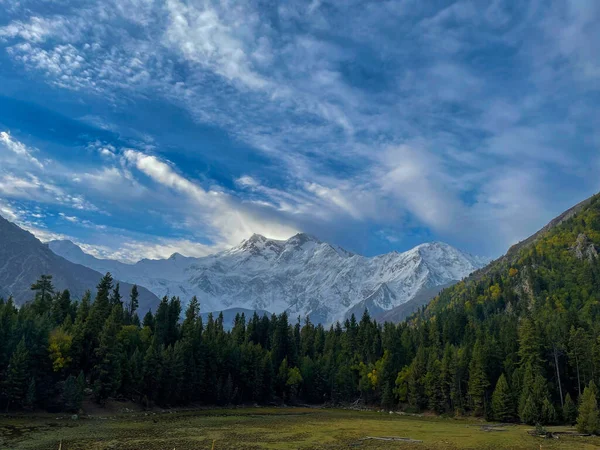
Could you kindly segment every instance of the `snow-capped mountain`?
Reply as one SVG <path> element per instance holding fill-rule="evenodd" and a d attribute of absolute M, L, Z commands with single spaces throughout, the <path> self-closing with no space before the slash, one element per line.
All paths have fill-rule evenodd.
<path fill-rule="evenodd" d="M 360 316 L 366 307 L 373 315 L 389 310 L 412 299 L 422 291 L 459 280 L 486 264 L 487 260 L 470 255 L 441 242 L 425 243 L 403 253 L 394 252 L 374 257 L 364 257 L 326 243 L 306 234 L 298 234 L 285 241 L 273 240 L 256 234 L 232 249 L 202 258 L 190 258 L 175 254 L 164 260 L 142 260 L 135 264 L 127 264 L 116 261 L 98 259 L 85 253 L 71 241 L 53 241 L 48 244 L 54 252 L 69 260 L 101 272 L 110 271 L 116 278 L 143 286 L 159 296 L 178 296 L 185 301 L 195 294 L 200 299 L 203 311 L 215 311 L 236 307 L 280 313 L 286 310 L 292 317 L 309 315 L 314 322 L 331 323 L 353 313 Z"/>

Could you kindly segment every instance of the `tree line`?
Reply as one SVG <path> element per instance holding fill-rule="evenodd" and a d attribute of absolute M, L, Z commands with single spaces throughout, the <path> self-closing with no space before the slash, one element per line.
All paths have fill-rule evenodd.
<path fill-rule="evenodd" d="M 354 316 L 326 328 L 307 319 L 290 319 L 287 314 L 246 317 L 238 314 L 229 330 L 221 315 L 202 321 L 199 301 L 193 297 L 183 312 L 179 298 L 163 298 L 155 312 L 148 312 L 139 320 L 136 286 L 124 299 L 109 273 L 101 279 L 94 297 L 89 292 L 79 301 L 72 301 L 68 291 L 55 292 L 51 277 L 43 276 L 32 286 L 34 299 L 18 309 L 11 299 L 0 301 L 0 399 L 7 408 L 36 408 L 78 410 L 85 395 L 102 404 L 110 398 L 132 399 L 145 405 L 173 406 L 197 403 L 216 405 L 274 402 L 336 404 L 360 401 L 367 405 L 417 412 L 425 409 L 448 415 L 470 414 L 498 421 L 517 421 L 530 424 L 576 423 L 581 431 L 600 433 L 597 402 L 600 379 L 600 257 L 600 201 L 596 197 L 584 210 L 524 248 L 513 258 L 499 260 L 482 272 L 445 290 L 425 308 L 401 324 L 375 322 L 366 311 L 359 321 Z"/>

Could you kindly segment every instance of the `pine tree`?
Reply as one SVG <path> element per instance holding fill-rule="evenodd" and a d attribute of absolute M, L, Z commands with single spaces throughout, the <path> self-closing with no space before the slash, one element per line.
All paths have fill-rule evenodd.
<path fill-rule="evenodd" d="M 496 383 L 496 387 L 492 396 L 492 405 L 493 415 L 495 419 L 501 422 L 509 422 L 514 418 L 515 412 L 512 393 L 510 390 L 508 383 L 504 374 L 502 374 Z"/>
<path fill-rule="evenodd" d="M 31 378 L 28 387 L 23 406 L 27 409 L 30 410 L 34 409 L 36 403 L 37 395 L 37 390 L 36 385 L 35 378 Z"/>
<path fill-rule="evenodd" d="M 61 293 L 57 293 L 54 298 L 52 304 L 52 313 L 53 319 L 56 325 L 61 325 L 65 319 L 69 315 L 71 303 L 70 293 L 69 290 L 65 290 Z"/>
<path fill-rule="evenodd" d="M 582 396 L 579 408 L 579 414 L 577 420 L 577 430 L 582 433 L 600 434 L 600 419 L 597 401 L 597 389 L 593 381 L 585 389 Z"/>
<path fill-rule="evenodd" d="M 540 416 L 539 408 L 535 400 L 534 392 L 535 378 L 533 367 L 531 363 L 526 363 L 525 370 L 522 381 L 518 412 L 520 418 L 523 423 L 534 424 L 539 420 Z"/>
<path fill-rule="evenodd" d="M 162 384 L 163 361 L 161 347 L 155 336 L 152 341 L 146 352 L 144 359 L 144 393 L 149 400 L 157 401 L 155 400 L 159 398 L 160 393 L 159 388 Z"/>
<path fill-rule="evenodd" d="M 541 423 L 546 424 L 552 424 L 556 423 L 558 419 L 558 415 L 554 406 L 551 401 L 547 397 L 543 401 L 541 411 Z"/>
<path fill-rule="evenodd" d="M 546 379 L 538 372 L 535 377 L 535 380 L 533 388 L 533 396 L 538 414 L 539 419 L 538 421 L 542 424 L 550 424 L 556 422 L 557 414 L 550 400 L 550 397 Z"/>
<path fill-rule="evenodd" d="M 577 376 L 578 390 L 580 397 L 582 394 L 582 387 L 585 383 L 585 373 L 583 369 L 586 360 L 590 358 L 589 350 L 591 349 L 591 343 L 587 332 L 582 328 L 571 327 L 569 338 L 569 355 L 570 361 L 574 361 Z"/>
<path fill-rule="evenodd" d="M 120 284 L 116 283 L 109 300 L 111 307 L 111 308 L 118 305 L 122 306 L 122 297 L 120 293 Z"/>
<path fill-rule="evenodd" d="M 230 372 L 228 375 L 226 381 L 223 386 L 223 391 L 222 396 L 224 404 L 228 405 L 232 403 L 234 398 L 234 389 L 233 380 Z"/>
<path fill-rule="evenodd" d="M 81 398 L 77 382 L 74 376 L 70 375 L 64 383 L 63 387 L 63 391 L 62 398 L 65 411 L 72 412 L 76 412 L 80 409 L 81 405 Z"/>
<path fill-rule="evenodd" d="M 443 357 L 441 362 L 440 375 L 440 384 L 445 410 L 452 410 L 453 406 L 452 403 L 452 395 L 454 383 L 454 378 L 456 374 L 456 364 L 454 356 L 454 351 L 451 345 L 447 344 L 445 348 Z"/>
<path fill-rule="evenodd" d="M 29 386 L 28 376 L 29 362 L 29 353 L 26 347 L 24 338 L 20 340 L 10 359 L 6 372 L 6 376 L 3 384 L 4 392 L 7 399 L 7 404 L 6 409 L 8 410 L 11 404 L 15 404 L 20 406 L 22 405 Z"/>
<path fill-rule="evenodd" d="M 434 353 L 431 353 L 434 359 L 429 364 L 428 370 L 424 380 L 425 388 L 425 393 L 428 398 L 428 408 L 440 414 L 444 411 L 444 400 L 441 382 L 441 362 L 436 358 Z"/>
<path fill-rule="evenodd" d="M 289 369 L 288 364 L 287 358 L 284 358 L 281 363 L 278 370 L 277 379 L 277 385 L 278 387 L 277 392 L 285 401 L 287 394 L 287 382 Z"/>
<path fill-rule="evenodd" d="M 130 300 L 127 306 L 127 316 L 126 314 L 128 324 L 133 322 L 133 318 L 139 306 L 139 295 L 138 288 L 136 284 L 134 284 L 131 290 L 130 295 Z"/>
<path fill-rule="evenodd" d="M 484 413 L 485 401 L 485 396 L 486 390 L 489 384 L 485 370 L 485 359 L 482 346 L 479 340 L 477 340 L 474 347 L 473 354 L 469 368 L 469 379 L 468 392 L 471 402 L 474 414 L 480 416 Z"/>
<path fill-rule="evenodd" d="M 81 401 L 83 401 L 85 388 L 86 388 L 86 382 L 85 375 L 83 371 L 81 371 L 78 376 L 76 380 L 77 386 L 78 395 Z"/>
<path fill-rule="evenodd" d="M 54 287 L 52 283 L 52 275 L 41 275 L 39 279 L 35 283 L 31 285 L 31 290 L 36 292 L 34 304 L 34 308 L 39 314 L 43 314 L 47 312 L 52 301 L 52 295 L 54 292 Z"/>
<path fill-rule="evenodd" d="M 540 415 L 536 404 L 531 394 L 523 403 L 522 407 L 520 411 L 520 418 L 523 423 L 531 425 L 534 425 L 539 422 Z"/>
<path fill-rule="evenodd" d="M 91 307 L 88 319 L 85 324 L 85 335 L 88 340 L 87 345 L 94 348 L 98 348 L 101 333 L 104 325 L 112 310 L 109 297 L 113 286 L 113 280 L 111 274 L 107 273 L 101 280 L 97 287 L 97 293 L 94 301 Z M 92 352 L 89 356 L 90 362 L 94 365 L 98 364 L 97 352 Z"/>
<path fill-rule="evenodd" d="M 151 330 L 154 331 L 155 326 L 155 322 L 154 317 L 151 311 L 149 310 L 144 316 L 142 324 L 143 324 L 143 327 L 147 327 Z"/>
<path fill-rule="evenodd" d="M 572 425 L 576 423 L 578 414 L 576 405 L 573 401 L 569 393 L 567 393 L 564 404 L 563 411 L 563 418 L 566 423 Z"/>
<path fill-rule="evenodd" d="M 542 365 L 540 336 L 533 321 L 528 318 L 524 318 L 519 325 L 518 332 L 519 344 L 519 348 L 518 352 L 521 359 L 521 363 L 524 365 L 530 364 L 536 369 Z"/>
<path fill-rule="evenodd" d="M 88 290 L 83 297 L 77 308 L 75 321 L 73 328 L 72 353 L 76 369 L 87 369 L 92 358 L 91 351 L 92 340 L 88 333 L 90 332 L 90 327 L 86 324 L 90 311 L 90 304 L 91 294 Z"/>
<path fill-rule="evenodd" d="M 96 351 L 96 356 L 98 363 L 94 368 L 94 394 L 97 402 L 103 404 L 107 398 L 114 394 L 117 390 L 121 383 L 121 369 L 120 365 L 121 357 L 121 347 L 117 338 L 117 334 L 120 328 L 119 321 L 122 313 L 122 309 L 121 305 L 115 305 L 111 314 L 105 324 L 100 335 L 100 341 L 98 349 Z"/>

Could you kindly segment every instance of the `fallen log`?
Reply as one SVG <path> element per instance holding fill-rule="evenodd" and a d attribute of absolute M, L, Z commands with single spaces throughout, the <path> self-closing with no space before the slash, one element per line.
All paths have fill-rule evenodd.
<path fill-rule="evenodd" d="M 359 440 L 362 440 L 360 441 L 369 440 L 391 441 L 405 442 L 416 443 L 421 443 L 424 441 L 404 437 L 384 436 L 382 437 L 368 436 Z"/>

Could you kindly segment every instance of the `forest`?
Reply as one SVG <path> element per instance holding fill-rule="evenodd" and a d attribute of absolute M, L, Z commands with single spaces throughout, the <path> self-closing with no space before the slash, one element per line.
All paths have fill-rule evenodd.
<path fill-rule="evenodd" d="M 123 295 L 109 273 L 101 279 L 94 294 L 88 293 L 79 301 L 72 300 L 68 290 L 55 293 L 51 277 L 42 275 L 32 287 L 32 301 L 18 308 L 11 299 L 0 300 L 0 403 L 7 410 L 79 411 L 84 396 L 102 404 L 113 398 L 131 399 L 147 407 L 170 407 L 193 404 L 219 405 L 284 403 L 289 404 L 355 404 L 416 412 L 427 410 L 446 415 L 473 415 L 496 421 L 532 424 L 576 424 L 580 432 L 600 433 L 598 406 L 600 371 L 600 197 L 596 196 L 574 216 L 554 227 L 510 257 L 503 258 L 444 291 L 427 306 L 401 324 L 376 323 L 366 311 L 360 319 L 353 317 L 328 327 L 283 315 L 238 317 L 229 331 L 221 316 L 200 318 L 201 299 L 191 298 L 184 311 L 179 298 L 163 298 L 156 311 L 138 315 L 137 288 Z"/>

